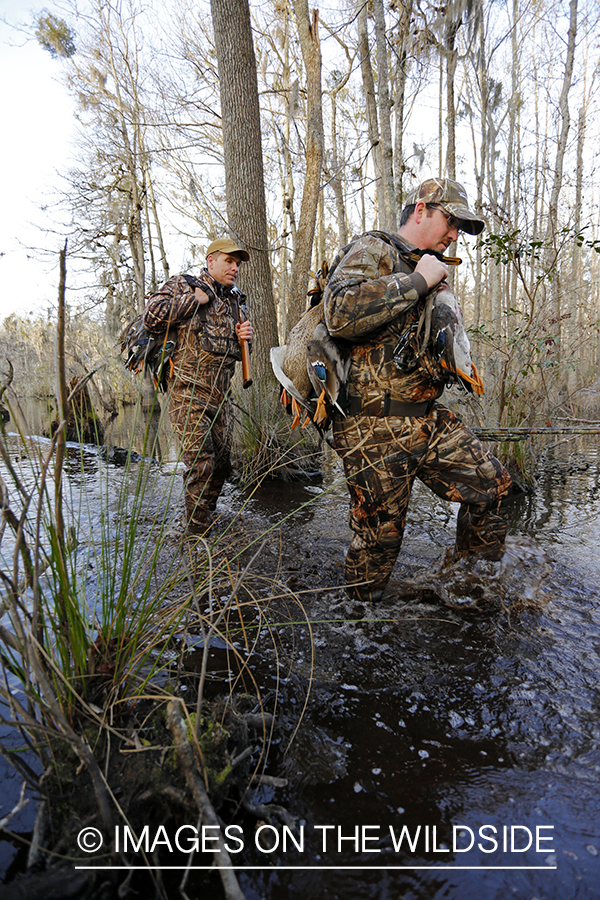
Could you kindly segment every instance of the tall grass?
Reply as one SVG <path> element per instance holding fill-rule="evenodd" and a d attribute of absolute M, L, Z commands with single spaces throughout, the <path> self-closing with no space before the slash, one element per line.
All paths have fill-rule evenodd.
<path fill-rule="evenodd" d="M 312 424 L 291 431 L 291 417 L 284 412 L 274 392 L 258 383 L 252 391 L 242 396 L 235 404 L 234 450 L 241 469 L 241 480 L 245 487 L 250 488 L 269 478 L 288 480 L 302 476 L 307 470 L 320 468 L 321 458 L 321 442 Z"/>
<path fill-rule="evenodd" d="M 94 787 L 97 809 L 91 813 L 107 831 L 125 815 L 115 797 L 110 748 L 116 745 L 138 753 L 138 738 L 131 731 L 131 711 L 145 703 L 142 719 L 176 697 L 181 706 L 201 780 L 222 790 L 240 773 L 248 782 L 266 764 L 282 678 L 286 677 L 280 653 L 280 626 L 306 619 L 301 604 L 289 589 L 257 572 L 264 539 L 232 522 L 199 539 L 183 541 L 172 537 L 174 518 L 179 514 L 181 483 L 178 473 L 167 475 L 155 461 L 155 432 L 147 428 L 138 463 L 131 454 L 117 481 L 97 449 L 63 440 L 68 399 L 63 390 L 58 428 L 50 439 L 29 436 L 24 426 L 9 434 L 3 424 L 0 429 L 0 695 L 4 711 L 0 724 L 14 729 L 28 758 L 7 754 L 34 792 L 43 796 L 42 773 L 60 772 L 63 757 L 74 751 Z M 238 696 L 245 698 L 235 714 L 238 720 L 263 722 L 257 746 L 242 748 L 216 774 L 207 772 L 207 743 L 215 738 L 215 714 L 220 721 Z M 276 662 L 275 694 L 267 713 L 255 662 L 270 655 Z M 190 647 L 203 653 L 199 670 L 193 677 L 193 700 L 179 691 L 182 680 L 191 678 L 186 663 Z M 228 666 L 223 678 L 211 677 L 211 645 L 224 647 Z M 24 418 L 14 397 L 5 397 L 14 423 Z M 215 694 L 225 697 L 225 705 L 214 705 Z M 265 471 L 280 468 L 274 459 Z"/>

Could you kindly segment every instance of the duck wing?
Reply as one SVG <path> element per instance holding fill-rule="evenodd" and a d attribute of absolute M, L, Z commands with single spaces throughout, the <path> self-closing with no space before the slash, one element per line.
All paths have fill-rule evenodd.
<path fill-rule="evenodd" d="M 435 356 L 443 367 L 452 375 L 454 379 L 468 391 L 483 395 L 484 391 L 483 383 L 471 358 L 470 343 L 464 325 L 461 309 L 455 296 L 448 286 L 444 284 L 435 296 L 431 320 L 431 345 Z"/>

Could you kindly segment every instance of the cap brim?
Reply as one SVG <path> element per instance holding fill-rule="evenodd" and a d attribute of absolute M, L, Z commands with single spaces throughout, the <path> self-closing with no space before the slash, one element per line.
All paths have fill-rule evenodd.
<path fill-rule="evenodd" d="M 465 219 L 461 217 L 460 220 L 461 229 L 462 231 L 474 236 L 478 235 L 485 229 L 485 222 L 479 219 Z"/>
<path fill-rule="evenodd" d="M 485 220 L 477 216 L 465 207 L 457 204 L 444 204 L 444 208 L 453 213 L 460 222 L 460 227 L 462 231 L 475 236 L 480 234 L 486 226 Z"/>

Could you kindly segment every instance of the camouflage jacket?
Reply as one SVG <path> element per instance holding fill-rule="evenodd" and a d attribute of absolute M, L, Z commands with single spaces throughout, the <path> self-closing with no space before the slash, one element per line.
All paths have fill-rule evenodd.
<path fill-rule="evenodd" d="M 240 345 L 235 330 L 239 307 L 246 313 L 245 296 L 237 288 L 233 289 L 216 282 L 204 268 L 198 278 L 180 275 L 173 276 L 155 293 L 149 297 L 144 314 L 144 325 L 152 335 L 175 327 L 177 331 L 177 348 L 173 356 L 174 376 L 183 381 L 195 381 L 199 372 L 207 367 L 229 368 L 233 371 L 235 361 L 241 359 Z M 209 295 L 215 297 L 207 304 L 199 305 L 194 292 L 196 286 L 202 289 L 207 286 Z"/>
<path fill-rule="evenodd" d="M 425 278 L 413 271 L 416 263 L 402 255 L 397 248 L 371 232 L 359 238 L 333 260 L 331 268 L 332 272 L 323 295 L 327 328 L 333 337 L 350 342 L 351 363 L 347 383 L 348 397 L 359 397 L 364 403 L 387 395 L 396 400 L 415 403 L 437 399 L 443 391 L 443 385 L 433 374 L 427 360 L 410 372 L 399 371 L 394 362 L 393 353 L 401 336 L 409 326 L 418 321 L 428 290 Z M 415 246 L 396 235 L 395 240 L 409 251 Z"/>

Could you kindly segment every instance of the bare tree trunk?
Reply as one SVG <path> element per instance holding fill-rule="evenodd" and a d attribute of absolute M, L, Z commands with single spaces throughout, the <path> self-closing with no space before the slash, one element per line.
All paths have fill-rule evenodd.
<path fill-rule="evenodd" d="M 579 109 L 576 171 L 575 202 L 573 212 L 573 225 L 575 229 L 579 230 L 581 226 L 584 163 L 583 158 L 583 153 L 585 141 L 586 115 L 585 103 Z M 575 284 L 581 281 L 580 265 L 581 259 L 581 250 L 575 241 L 573 245 L 572 266 L 572 279 Z"/>
<path fill-rule="evenodd" d="M 583 303 L 577 302 L 584 290 L 581 268 L 582 256 L 581 249 L 575 240 L 573 242 L 571 262 L 569 306 L 571 313 L 571 317 L 567 331 L 570 337 L 568 341 L 568 353 L 571 346 L 575 347 L 576 343 L 580 341 L 585 332 L 585 312 Z M 579 110 L 578 123 L 575 199 L 573 214 L 573 226 L 578 232 L 581 228 L 584 160 L 584 154 L 586 115 L 585 100 Z M 571 389 L 575 387 L 578 372 L 572 370 L 569 375 Z M 579 351 L 582 357 L 586 353 L 587 345 L 580 346 Z"/>
<path fill-rule="evenodd" d="M 344 188 L 346 180 L 342 175 L 344 166 L 342 160 L 345 160 L 345 148 L 344 135 L 338 132 L 337 99 L 338 95 L 347 83 L 353 70 L 353 59 L 344 44 L 348 62 L 348 69 L 345 75 L 339 77 L 330 92 L 331 108 L 331 149 L 328 155 L 330 162 L 328 177 L 334 194 L 336 209 L 336 215 L 338 231 L 338 243 L 341 247 L 348 245 L 348 232 Z M 342 142 L 342 153 L 340 159 L 339 146 Z"/>
<path fill-rule="evenodd" d="M 385 218 L 385 194 L 383 186 L 381 158 L 381 149 L 373 73 L 371 63 L 367 23 L 367 4 L 362 0 L 358 0 L 359 8 L 357 19 L 360 60 L 366 111 L 368 133 L 376 184 L 376 198 L 379 215 L 379 223 L 373 222 L 382 228 Z"/>
<path fill-rule="evenodd" d="M 256 382 L 275 385 L 270 363 L 270 348 L 278 343 L 276 316 L 270 269 L 259 108 L 255 58 L 248 0 L 210 0 L 218 64 L 222 121 L 228 224 L 232 238 L 248 249 L 251 258 L 241 268 L 240 286 L 248 292 L 255 329 L 253 364 Z"/>
<path fill-rule="evenodd" d="M 146 178 L 148 197 L 158 245 L 160 260 L 162 268 L 162 278 L 165 282 L 169 277 L 169 264 L 168 264 L 160 220 L 154 188 L 150 170 L 148 166 L 146 166 L 147 171 Z M 152 243 L 151 239 L 149 233 L 149 243 Z"/>
<path fill-rule="evenodd" d="M 570 123 L 568 99 L 573 72 L 577 26 L 577 0 L 571 0 L 569 5 L 570 11 L 570 20 L 568 34 L 567 56 L 562 88 L 559 103 L 559 112 L 561 125 L 554 166 L 554 178 L 550 196 L 546 237 L 549 242 L 553 242 L 558 229 L 558 202 L 562 184 L 564 160 Z M 553 316 L 556 320 L 557 331 L 560 337 L 560 321 L 561 311 L 559 278 L 555 277 L 551 284 L 551 292 Z M 552 249 L 547 252 L 552 256 Z"/>
<path fill-rule="evenodd" d="M 383 196 L 385 204 L 385 222 L 384 229 L 388 231 L 396 231 L 397 223 L 394 183 L 392 134 L 391 125 L 391 105 L 389 87 L 389 75 L 387 55 L 386 27 L 383 0 L 373 0 L 373 6 L 375 23 L 377 54 L 378 86 L 378 102 L 381 137 L 381 159 Z"/>
<path fill-rule="evenodd" d="M 439 175 L 442 176 L 444 171 L 443 166 L 443 60 L 440 54 L 439 65 L 439 80 L 438 103 L 438 167 Z"/>
<path fill-rule="evenodd" d="M 299 83 L 297 78 L 292 85 L 290 78 L 290 7 L 286 4 L 282 11 L 284 23 L 282 87 L 287 99 L 283 129 L 283 155 L 285 174 L 283 197 L 283 224 L 280 258 L 281 293 L 280 300 L 279 321 L 281 341 L 295 322 L 290 320 L 291 292 L 290 275 L 289 271 L 288 238 L 291 238 L 292 254 L 295 255 L 297 239 L 297 231 L 294 210 L 295 188 L 293 177 L 293 168 L 290 147 L 291 124 L 295 118 L 299 102 Z"/>
<path fill-rule="evenodd" d="M 515 135 L 519 104 L 520 100 L 519 61 L 518 32 L 519 8 L 519 0 L 513 0 L 513 7 L 511 41 L 511 53 L 512 57 L 511 74 L 511 90 L 509 104 L 509 126 L 507 146 L 506 168 L 502 204 L 505 212 L 509 218 L 511 225 L 515 225 L 512 215 L 513 211 L 511 184 L 511 177 L 515 163 Z"/>
<path fill-rule="evenodd" d="M 331 162 L 331 170 L 330 177 L 336 205 L 336 213 L 338 232 L 338 242 L 342 247 L 347 245 L 348 241 L 348 236 L 346 212 L 341 167 L 338 151 L 338 143 L 341 138 L 338 134 L 337 125 L 337 89 L 331 93 L 332 113 L 331 119 L 332 123 L 331 154 L 330 153 Z"/>
<path fill-rule="evenodd" d="M 323 160 L 323 130 L 321 80 L 321 52 L 318 31 L 318 10 L 309 11 L 307 0 L 295 0 L 294 7 L 307 81 L 306 171 L 297 236 L 296 250 L 291 275 L 290 321 L 294 323 L 305 310 L 309 273 L 311 261 Z"/>
<path fill-rule="evenodd" d="M 454 86 L 458 52 L 455 47 L 457 33 L 460 26 L 460 20 L 449 23 L 447 31 L 444 52 L 446 60 L 446 113 L 447 141 L 445 173 L 452 180 L 456 180 L 456 115 L 454 91 Z"/>
<path fill-rule="evenodd" d="M 325 213 L 323 192 L 321 191 L 319 195 L 317 211 L 317 227 L 315 247 L 315 271 L 319 269 L 326 258 L 325 225 Z"/>
<path fill-rule="evenodd" d="M 144 172 L 140 164 L 140 147 L 144 146 L 139 123 L 142 119 L 137 101 L 137 80 L 135 76 L 135 61 L 127 59 L 130 93 L 133 98 L 133 107 L 124 97 L 121 85 L 122 73 L 117 63 L 112 19 L 116 14 L 119 28 L 122 24 L 119 13 L 99 3 L 96 8 L 101 24 L 102 37 L 106 44 L 107 62 L 113 79 L 115 94 L 113 98 L 122 141 L 123 163 L 127 174 L 123 181 L 124 193 L 128 196 L 129 206 L 128 214 L 125 224 L 131 257 L 135 286 L 137 311 L 141 311 L 144 307 L 146 290 L 145 279 L 145 255 L 142 214 L 144 208 L 146 188 Z M 133 130 L 130 136 L 129 127 Z"/>
<path fill-rule="evenodd" d="M 449 23 L 447 28 L 444 52 L 446 59 L 446 112 L 447 142 L 445 168 L 445 173 L 448 178 L 456 181 L 456 115 L 454 87 L 458 53 L 455 47 L 457 33 L 461 23 L 460 17 L 459 19 Z M 456 271 L 450 266 L 447 282 L 452 290 L 456 290 L 455 281 Z M 456 242 L 453 242 L 447 250 L 452 255 L 456 255 Z"/>
<path fill-rule="evenodd" d="M 408 43 L 410 32 L 409 26 L 413 5 L 413 0 L 405 0 L 401 8 L 401 12 L 398 22 L 396 45 L 395 92 L 394 98 L 395 114 L 395 136 L 394 159 L 395 193 L 397 216 L 402 212 L 404 202 L 404 190 L 403 179 L 405 167 L 403 136 L 404 130 L 404 109 L 408 64 Z"/>
<path fill-rule="evenodd" d="M 158 287 L 153 243 L 151 237 L 150 208 L 149 204 L 148 191 L 146 191 L 144 197 L 144 206 L 146 233 L 148 237 L 148 253 L 150 261 L 150 276 L 148 286 L 149 292 L 154 293 Z"/>
<path fill-rule="evenodd" d="M 475 174 L 476 180 L 476 190 L 475 209 L 480 215 L 483 210 L 483 187 L 486 176 L 486 165 L 488 154 L 488 141 L 489 133 L 487 125 L 490 112 L 489 107 L 489 90 L 487 66 L 486 39 L 486 30 L 482 23 L 479 36 L 479 44 L 477 58 L 477 67 L 480 92 L 480 126 L 481 130 L 479 167 Z M 474 326 L 478 328 L 482 320 L 482 306 L 481 302 L 482 284 L 482 250 L 478 245 L 476 253 L 474 299 Z M 481 348 L 481 343 L 477 338 L 474 343 L 475 347 L 475 354 L 478 358 Z"/>

